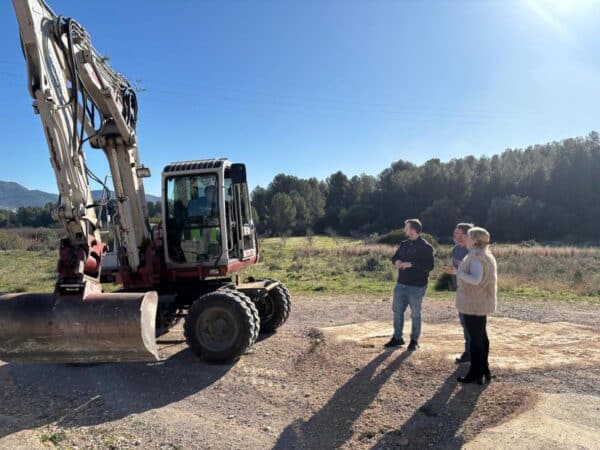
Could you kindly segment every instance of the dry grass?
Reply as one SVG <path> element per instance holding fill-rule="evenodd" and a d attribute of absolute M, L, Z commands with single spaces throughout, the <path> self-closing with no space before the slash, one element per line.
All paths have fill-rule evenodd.
<path fill-rule="evenodd" d="M 364 243 L 356 239 L 316 236 L 309 238 L 269 238 L 261 241 L 261 262 L 245 271 L 248 275 L 277 278 L 283 281 L 296 293 L 351 294 L 359 293 L 389 295 L 397 273 L 389 261 L 396 248 L 390 245 Z M 600 248 L 556 247 L 543 246 L 493 245 L 492 250 L 498 261 L 500 295 L 504 297 L 524 297 L 569 300 L 582 300 L 596 303 L 600 301 Z M 18 234 L 0 231 L 0 251 L 3 245 L 10 250 L 0 252 L 0 291 L 50 291 L 54 282 L 57 252 L 49 247 L 57 242 L 47 233 L 34 230 L 23 230 Z M 442 267 L 450 262 L 451 246 L 437 246 L 436 266 L 432 274 L 430 286 L 443 274 Z M 448 292 L 437 293 L 430 289 L 429 295 L 448 296 Z"/>
<path fill-rule="evenodd" d="M 51 292 L 56 278 L 56 270 L 57 252 L 46 252 L 19 250 L 12 250 L 10 251 L 0 251 L 0 292 Z"/>
<path fill-rule="evenodd" d="M 346 247 L 340 250 L 342 255 L 351 256 L 374 255 L 378 254 L 385 255 L 391 258 L 391 255 L 395 252 L 396 248 L 394 246 L 383 244 L 357 244 L 357 245 Z"/>
<path fill-rule="evenodd" d="M 52 251 L 58 248 L 59 239 L 64 233 L 59 229 L 22 227 L 22 228 L 0 229 L 0 250 L 30 250 L 39 251 L 48 250 Z"/>
<path fill-rule="evenodd" d="M 594 247 L 552 246 L 533 246 L 527 247 L 516 245 L 507 245 L 501 244 L 490 247 L 498 262 L 498 280 L 499 290 L 502 295 L 568 299 L 580 297 L 585 297 L 592 301 L 598 301 L 596 297 L 600 296 L 600 248 Z M 451 246 L 440 246 L 437 250 L 437 257 L 439 261 L 434 272 L 434 279 L 442 275 L 441 267 L 450 262 Z"/>
<path fill-rule="evenodd" d="M 318 247 L 314 246 L 306 247 L 297 246 L 295 254 L 300 257 L 310 257 L 328 254 L 328 255 L 333 254 L 341 257 L 348 256 L 352 257 L 368 255 L 390 255 L 394 253 L 395 249 L 393 246 L 382 244 L 351 244 L 347 243 L 339 247 Z"/>
<path fill-rule="evenodd" d="M 523 257 L 542 257 L 565 258 L 590 257 L 600 257 L 600 249 L 591 247 L 589 248 L 585 248 L 570 246 L 559 247 L 543 246 L 538 246 L 526 247 L 515 245 L 495 245 L 490 247 L 492 251 L 497 258 L 501 258 L 514 256 Z"/>
<path fill-rule="evenodd" d="M 375 293 L 388 294 L 395 278 L 395 272 L 389 261 L 396 248 L 390 245 L 365 243 L 357 240 L 335 240 L 325 237 L 315 237 L 310 240 L 303 238 L 287 238 L 284 242 L 277 238 L 262 240 L 261 263 L 249 271 L 265 276 L 273 276 L 285 281 L 296 292 L 361 293 Z M 498 260 L 499 272 L 499 290 L 503 297 L 529 297 L 566 300 L 573 299 L 582 299 L 595 302 L 600 294 L 600 248 L 500 245 L 493 245 L 492 250 Z M 435 280 L 443 274 L 442 267 L 450 263 L 451 246 L 436 246 L 436 266 L 430 279 Z M 430 295 L 448 295 L 443 293 L 439 294 L 430 291 Z"/>

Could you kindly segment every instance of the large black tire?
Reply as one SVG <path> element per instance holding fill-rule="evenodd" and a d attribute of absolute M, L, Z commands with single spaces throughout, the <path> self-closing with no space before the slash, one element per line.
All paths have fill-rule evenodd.
<path fill-rule="evenodd" d="M 252 346 L 257 339 L 260 325 L 258 312 L 250 299 L 242 293 L 234 290 L 219 290 L 199 297 L 190 308 L 184 324 L 184 333 L 188 344 L 193 352 L 208 362 L 225 363 L 236 360 Z"/>
<path fill-rule="evenodd" d="M 283 284 L 282 283 L 270 290 L 266 297 L 258 300 L 257 305 L 260 318 L 260 333 L 269 333 L 273 332 L 287 321 L 291 310 L 291 299 L 289 291 Z M 272 279 L 265 279 L 268 281 L 277 281 Z"/>

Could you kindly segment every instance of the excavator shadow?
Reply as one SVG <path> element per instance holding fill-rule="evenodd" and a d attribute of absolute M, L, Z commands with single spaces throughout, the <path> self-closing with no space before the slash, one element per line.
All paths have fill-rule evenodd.
<path fill-rule="evenodd" d="M 140 413 L 171 404 L 206 389 L 222 377 L 231 369 L 232 365 L 209 365 L 199 360 L 188 348 L 163 361 L 154 363 L 135 363 L 103 364 L 92 366 L 79 366 L 40 364 L 30 364 L 26 365 L 8 364 L 0 366 L 0 438 L 24 430 L 51 424 L 67 427 L 92 426 L 123 418 L 131 414 Z"/>

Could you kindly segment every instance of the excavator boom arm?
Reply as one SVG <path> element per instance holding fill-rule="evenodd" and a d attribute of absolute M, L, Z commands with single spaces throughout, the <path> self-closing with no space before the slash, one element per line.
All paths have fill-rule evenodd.
<path fill-rule="evenodd" d="M 113 181 L 118 213 L 114 216 L 122 267 L 134 273 L 138 270 L 150 237 L 144 189 L 141 176 L 148 171 L 140 163 L 136 144 L 137 100 L 135 91 L 126 78 L 112 69 L 105 58 L 96 51 L 85 29 L 74 20 L 56 15 L 44 0 L 13 0 L 28 72 L 28 89 L 34 100 L 34 107 L 41 117 L 62 202 L 55 214 L 66 229 L 70 247 L 82 248 L 93 254 L 92 242 L 100 242 L 95 206 L 89 183 L 90 172 L 87 168 L 83 145 L 86 140 L 93 147 L 102 149 L 106 155 Z M 79 266 L 78 271 L 86 269 Z"/>

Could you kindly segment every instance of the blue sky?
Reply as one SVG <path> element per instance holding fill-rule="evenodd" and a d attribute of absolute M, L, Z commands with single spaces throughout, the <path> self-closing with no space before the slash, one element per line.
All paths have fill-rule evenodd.
<path fill-rule="evenodd" d="M 76 18 L 89 32 L 97 50 L 110 56 L 113 67 L 147 90 L 140 94 L 139 148 L 142 161 L 155 173 L 146 183 L 147 192 L 159 194 L 161 168 L 171 161 L 226 156 L 235 161 L 248 163 L 250 185 L 265 185 L 279 172 L 322 179 L 339 169 L 350 175 L 365 173 L 376 175 L 398 158 L 420 163 L 434 157 L 446 160 L 471 154 L 480 155 L 585 134 L 599 128 L 600 106 L 600 2 L 588 0 L 418 1 L 284 1 L 106 0 L 100 1 L 48 0 L 56 13 Z M 3 138 L 0 180 L 16 181 L 28 187 L 57 192 L 39 119 L 32 114 L 12 2 L 0 3 L 0 131 Z M 89 163 L 100 176 L 109 173 L 101 152 L 89 149 Z"/>

